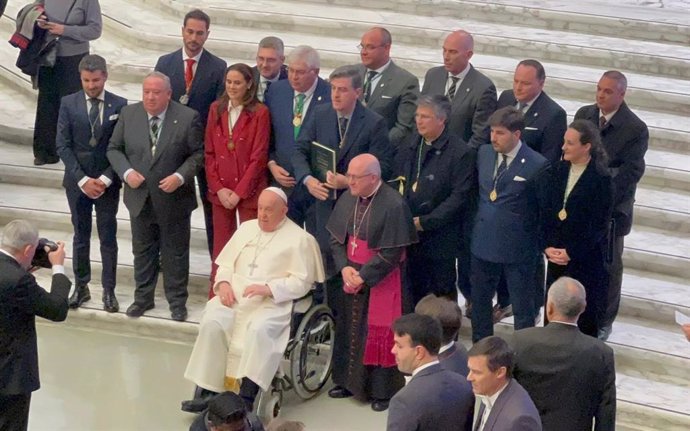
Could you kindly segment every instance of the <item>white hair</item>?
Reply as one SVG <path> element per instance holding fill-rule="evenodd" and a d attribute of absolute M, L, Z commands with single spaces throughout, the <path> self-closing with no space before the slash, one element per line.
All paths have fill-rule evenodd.
<path fill-rule="evenodd" d="M 37 245 L 38 241 L 38 230 L 29 222 L 25 220 L 13 220 L 7 224 L 3 230 L 2 239 L 0 243 L 0 248 L 12 253 L 16 253 L 20 251 L 28 245 Z"/>

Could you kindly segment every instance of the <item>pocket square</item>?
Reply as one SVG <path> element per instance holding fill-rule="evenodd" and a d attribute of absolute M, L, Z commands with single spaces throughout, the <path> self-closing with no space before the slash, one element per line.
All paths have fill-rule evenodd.
<path fill-rule="evenodd" d="M 526 127 L 528 126 L 524 127 L 524 130 L 529 130 L 536 131 L 539 129 L 535 127 Z"/>
<path fill-rule="evenodd" d="M 110 120 L 108 121 L 114 121 L 118 119 L 119 118 L 119 114 L 113 114 L 111 115 L 110 115 L 108 119 Z"/>
<path fill-rule="evenodd" d="M 381 98 L 384 99 L 391 99 L 392 97 L 393 96 L 381 95 Z"/>
<path fill-rule="evenodd" d="M 518 175 L 514 176 L 513 181 L 517 181 L 522 182 L 526 181 L 526 179 L 520 176 L 516 176 Z"/>

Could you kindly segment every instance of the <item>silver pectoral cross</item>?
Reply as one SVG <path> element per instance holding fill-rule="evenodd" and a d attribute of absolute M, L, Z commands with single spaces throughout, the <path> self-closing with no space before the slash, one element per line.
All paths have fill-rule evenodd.
<path fill-rule="evenodd" d="M 356 243 L 356 238 L 353 238 L 351 242 L 350 243 L 351 249 L 351 253 L 354 257 L 354 255 L 358 246 L 357 241 Z"/>
<path fill-rule="evenodd" d="M 253 276 L 254 269 L 258 267 L 258 265 L 253 262 L 248 265 L 248 266 L 250 269 L 250 276 Z"/>

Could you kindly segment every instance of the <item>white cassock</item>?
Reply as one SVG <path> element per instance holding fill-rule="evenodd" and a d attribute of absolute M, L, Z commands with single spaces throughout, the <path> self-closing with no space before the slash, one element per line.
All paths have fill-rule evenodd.
<path fill-rule="evenodd" d="M 289 341 L 292 301 L 307 294 L 315 282 L 324 280 L 324 270 L 318 245 L 314 237 L 286 218 L 274 232 L 262 232 L 256 219 L 242 224 L 216 259 L 218 266 L 215 285 L 226 280 L 232 287 L 237 303 L 230 307 L 223 306 L 218 296 L 208 301 L 199 328 L 199 333 L 184 376 L 201 387 L 216 392 L 221 392 L 230 389 L 235 380 L 246 376 L 264 390 L 268 389 Z M 244 289 L 251 284 L 269 285 L 273 298 L 258 297 L 243 298 Z"/>

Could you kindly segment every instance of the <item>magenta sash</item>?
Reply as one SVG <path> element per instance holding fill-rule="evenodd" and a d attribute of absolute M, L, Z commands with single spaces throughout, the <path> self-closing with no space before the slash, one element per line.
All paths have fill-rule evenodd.
<path fill-rule="evenodd" d="M 368 330 L 363 359 L 363 364 L 387 367 L 396 366 L 395 357 L 391 352 L 394 342 L 392 327 L 393 322 L 402 315 L 401 280 L 400 266 L 398 266 L 376 285 L 369 288 L 369 299 L 367 323 Z M 347 244 L 348 257 L 352 262 L 363 265 L 377 254 L 376 250 L 369 249 L 367 242 L 353 236 L 349 236 Z M 353 250 L 352 243 L 353 238 L 356 245 Z"/>

